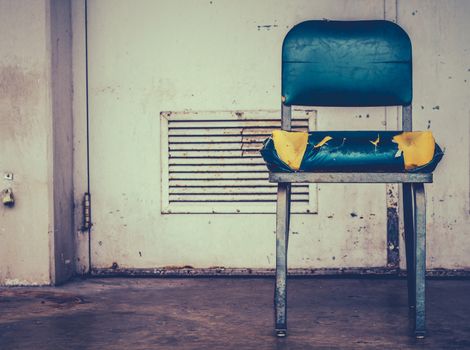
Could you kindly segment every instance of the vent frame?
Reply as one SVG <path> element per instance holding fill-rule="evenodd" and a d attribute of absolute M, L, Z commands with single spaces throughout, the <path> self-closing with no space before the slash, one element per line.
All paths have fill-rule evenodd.
<path fill-rule="evenodd" d="M 271 131 L 281 127 L 280 110 L 204 111 L 164 111 L 160 113 L 161 161 L 161 214 L 273 214 L 276 210 L 276 185 L 267 182 L 268 172 L 256 146 L 262 147 L 260 141 L 268 137 Z M 316 214 L 318 206 L 317 184 L 293 184 L 292 214 Z M 312 109 L 294 108 L 292 112 L 293 130 L 316 130 L 317 111 Z M 191 193 L 202 200 L 189 201 L 185 199 Z M 228 193 L 236 187 L 242 192 Z M 224 157 L 210 157 L 215 152 Z M 192 145 L 201 147 L 193 150 Z M 217 194 L 210 194 L 213 188 Z M 218 179 L 208 179 L 216 175 Z M 236 186 L 241 180 L 243 185 Z M 193 168 L 199 171 L 190 172 Z M 186 142 L 188 137 L 192 142 Z M 257 190 L 249 192 L 250 188 Z"/>

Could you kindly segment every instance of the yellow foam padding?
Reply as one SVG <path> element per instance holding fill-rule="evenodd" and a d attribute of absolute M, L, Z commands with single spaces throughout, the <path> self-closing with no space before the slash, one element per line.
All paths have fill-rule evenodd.
<path fill-rule="evenodd" d="M 327 136 L 325 137 L 318 143 L 313 147 L 315 148 L 319 148 L 323 146 L 325 144 L 333 138 L 329 136 Z"/>
<path fill-rule="evenodd" d="M 370 140 L 371 143 L 376 147 L 377 147 L 379 142 L 380 142 L 380 135 L 378 135 L 377 139 L 374 141 Z"/>
<path fill-rule="evenodd" d="M 307 145 L 308 141 L 308 132 L 291 132 L 280 130 L 275 130 L 272 134 L 273 139 L 274 143 L 275 149 L 280 159 L 288 165 L 291 169 L 295 170 L 299 170 Z"/>
<path fill-rule="evenodd" d="M 414 132 L 404 132 L 393 137 L 393 141 L 398 144 L 399 150 L 403 152 L 405 167 L 406 170 L 410 170 L 414 168 L 428 164 L 433 159 L 435 148 L 435 141 L 431 131 L 416 131 Z"/>

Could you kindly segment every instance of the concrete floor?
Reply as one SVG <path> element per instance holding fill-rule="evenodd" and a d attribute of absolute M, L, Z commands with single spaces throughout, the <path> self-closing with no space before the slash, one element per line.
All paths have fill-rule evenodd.
<path fill-rule="evenodd" d="M 375 349 L 470 349 L 470 280 L 432 280 L 428 282 L 428 338 L 419 341 L 409 336 L 408 310 L 406 299 L 406 281 L 401 279 L 331 279 L 325 278 L 293 279 L 289 280 L 289 336 L 284 339 L 274 338 L 272 331 L 273 314 L 272 309 L 273 280 L 268 278 L 215 278 L 177 279 L 97 278 L 84 280 L 76 280 L 61 287 L 11 288 L 0 288 L 0 349 L 10 350 L 17 349 L 196 349 Z"/>

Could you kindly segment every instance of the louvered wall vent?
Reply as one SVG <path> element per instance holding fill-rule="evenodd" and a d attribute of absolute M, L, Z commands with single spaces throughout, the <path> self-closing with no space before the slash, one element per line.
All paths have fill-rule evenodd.
<path fill-rule="evenodd" d="M 272 130 L 280 128 L 280 111 L 272 111 L 170 112 L 161 112 L 162 213 L 275 213 L 276 185 L 268 183 L 268 171 L 259 153 L 263 140 L 270 135 Z M 293 184 L 292 211 L 296 213 L 315 213 L 317 208 L 316 185 Z M 292 130 L 301 131 L 314 130 L 316 113 L 311 110 L 293 110 Z"/>

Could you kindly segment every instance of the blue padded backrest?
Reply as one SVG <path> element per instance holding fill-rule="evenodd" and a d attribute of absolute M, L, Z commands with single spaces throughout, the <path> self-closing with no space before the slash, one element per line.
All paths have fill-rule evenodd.
<path fill-rule="evenodd" d="M 313 21 L 301 22 L 290 30 L 284 40 L 282 51 L 282 97 L 285 105 L 320 106 L 370 106 L 409 105 L 412 100 L 412 53 L 410 39 L 404 30 L 394 23 L 382 20 L 364 21 Z"/>

